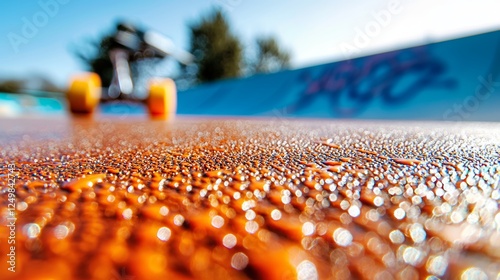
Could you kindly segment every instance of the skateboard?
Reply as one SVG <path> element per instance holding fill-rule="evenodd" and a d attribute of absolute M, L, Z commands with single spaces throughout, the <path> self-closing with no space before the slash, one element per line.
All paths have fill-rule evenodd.
<path fill-rule="evenodd" d="M 75 75 L 72 79 L 66 95 L 71 113 L 78 114 L 89 115 L 93 113 L 101 101 L 102 95 L 101 78 L 95 73 L 90 72 Z M 150 116 L 155 117 L 168 119 L 174 116 L 176 112 L 177 102 L 176 103 L 177 95 L 175 82 L 169 78 L 152 78 L 148 84 L 148 98 L 145 100 Z"/>
<path fill-rule="evenodd" d="M 115 34 L 111 37 L 112 43 L 108 51 L 114 73 L 111 83 L 108 88 L 102 87 L 102 80 L 97 73 L 90 72 L 78 74 L 72 77 L 66 96 L 72 114 L 89 115 L 93 113 L 101 101 L 110 101 L 121 99 L 144 102 L 149 112 L 150 116 L 155 118 L 170 119 L 175 115 L 177 104 L 177 94 L 175 82 L 169 78 L 154 77 L 149 79 L 147 87 L 147 97 L 144 101 L 133 97 L 134 85 L 130 68 L 130 64 L 139 60 L 152 59 L 163 59 L 170 56 L 184 64 L 190 64 L 193 59 L 192 55 L 184 51 L 175 50 L 172 43 L 165 37 L 153 31 L 146 31 L 127 23 L 119 23 Z"/>

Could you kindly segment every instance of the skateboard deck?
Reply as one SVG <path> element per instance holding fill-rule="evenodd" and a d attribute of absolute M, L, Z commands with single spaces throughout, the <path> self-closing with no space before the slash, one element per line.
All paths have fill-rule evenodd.
<path fill-rule="evenodd" d="M 271 119 L 215 119 L 179 118 L 173 123 L 130 117 L 125 120 L 115 119 L 48 118 L 0 119 L 0 186 L 2 191 L 0 241 L 0 279 L 364 279 L 435 279 L 495 279 L 500 274 L 500 214 L 498 204 L 500 197 L 499 124 L 475 123 L 453 126 L 448 123 L 377 122 Z M 12 199 L 7 195 L 12 189 L 15 194 Z"/>

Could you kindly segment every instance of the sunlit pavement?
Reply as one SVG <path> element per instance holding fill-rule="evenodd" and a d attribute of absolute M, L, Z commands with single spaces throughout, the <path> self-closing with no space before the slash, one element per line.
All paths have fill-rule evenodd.
<path fill-rule="evenodd" d="M 270 119 L 208 119 L 180 118 L 172 122 L 150 121 L 145 118 L 47 119 L 26 118 L 22 119 L 0 119 L 0 185 L 2 189 L 1 218 L 1 279 L 13 279 L 331 279 L 429 279 L 497 279 L 500 271 L 500 214 L 498 204 L 500 197 L 500 125 L 491 123 L 438 123 L 376 122 Z M 6 199 L 12 185 L 15 189 L 15 199 Z M 15 246 L 15 258 L 6 254 Z M 8 226 L 13 220 L 15 230 Z M 8 271 L 14 265 L 16 273 Z"/>

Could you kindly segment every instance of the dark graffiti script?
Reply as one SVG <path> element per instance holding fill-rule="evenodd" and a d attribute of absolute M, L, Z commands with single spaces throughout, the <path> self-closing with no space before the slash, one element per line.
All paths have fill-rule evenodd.
<path fill-rule="evenodd" d="M 457 82 L 453 79 L 443 77 L 446 70 L 445 65 L 438 59 L 431 56 L 423 46 L 371 56 L 345 61 L 326 66 L 320 73 L 312 73 L 313 70 L 307 71 L 300 76 L 300 83 L 306 82 L 305 90 L 300 95 L 299 99 L 285 109 L 288 114 L 295 114 L 306 108 L 317 98 L 322 95 L 327 95 L 333 116 L 340 117 L 353 117 L 361 113 L 376 98 L 381 98 L 382 102 L 389 105 L 396 105 L 408 101 L 422 91 L 430 87 L 440 87 L 448 89 L 454 88 Z"/>

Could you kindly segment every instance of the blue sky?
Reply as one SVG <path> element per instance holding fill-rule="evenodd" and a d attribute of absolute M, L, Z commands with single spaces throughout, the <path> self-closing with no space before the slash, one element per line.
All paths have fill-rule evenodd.
<path fill-rule="evenodd" d="M 86 38 L 95 38 L 112 27 L 115 20 L 120 18 L 127 19 L 151 28 L 168 36 L 181 48 L 188 48 L 188 23 L 196 20 L 213 6 L 220 6 L 228 15 L 234 31 L 242 37 L 244 44 L 250 45 L 256 36 L 262 34 L 273 34 L 292 52 L 294 68 L 357 56 L 394 48 L 432 42 L 474 33 L 500 29 L 500 18 L 497 13 L 500 9 L 500 1 L 496 0 L 423 0 L 419 1 L 401 0 L 318 0 L 314 1 L 294 0 L 175 0 L 165 1 L 57 0 L 23 1 L 4 0 L 0 4 L 0 77 L 13 77 L 40 73 L 63 86 L 71 75 L 83 69 L 81 64 L 72 53 L 71 49 L 83 47 Z M 30 38 L 23 35 L 23 28 L 34 23 L 37 30 L 28 34 Z M 49 15 L 40 3 L 51 6 Z"/>

